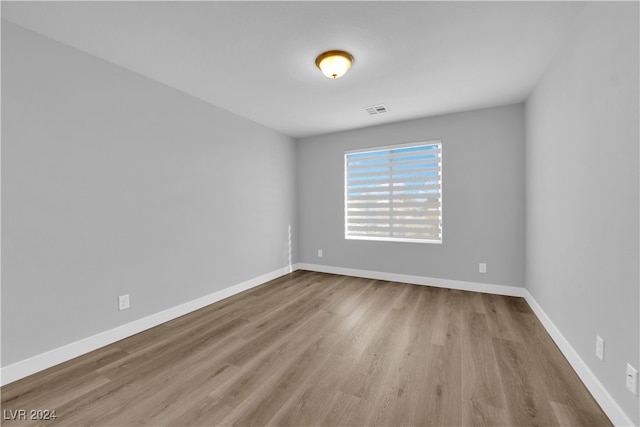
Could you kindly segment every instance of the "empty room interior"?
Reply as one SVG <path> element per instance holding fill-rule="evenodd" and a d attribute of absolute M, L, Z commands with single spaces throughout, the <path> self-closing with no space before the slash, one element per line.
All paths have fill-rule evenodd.
<path fill-rule="evenodd" d="M 3 425 L 118 426 L 134 425 L 429 426 L 640 426 L 638 371 L 640 367 L 640 3 L 636 1 L 570 2 L 341 1 L 131 1 L 1 2 L 1 393 Z"/>

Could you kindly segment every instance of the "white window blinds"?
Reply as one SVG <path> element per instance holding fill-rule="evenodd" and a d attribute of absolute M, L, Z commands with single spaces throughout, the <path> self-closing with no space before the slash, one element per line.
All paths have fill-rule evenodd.
<path fill-rule="evenodd" d="M 354 239 L 442 243 L 442 167 L 441 140 L 345 152 L 345 238 Z"/>

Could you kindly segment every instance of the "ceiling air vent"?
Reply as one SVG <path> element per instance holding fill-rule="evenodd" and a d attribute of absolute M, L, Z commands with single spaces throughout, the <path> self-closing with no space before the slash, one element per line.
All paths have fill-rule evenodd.
<path fill-rule="evenodd" d="M 376 104 L 378 105 L 367 106 L 362 109 L 370 115 L 373 115 L 380 114 L 388 112 L 388 111 L 387 107 L 383 104 Z"/>

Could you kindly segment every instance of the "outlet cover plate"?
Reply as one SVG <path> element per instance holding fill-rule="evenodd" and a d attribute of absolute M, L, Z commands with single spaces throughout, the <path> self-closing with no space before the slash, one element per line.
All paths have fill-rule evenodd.
<path fill-rule="evenodd" d="M 638 393 L 637 387 L 638 377 L 638 371 L 629 364 L 627 364 L 626 386 L 628 390 L 632 392 L 635 395 L 639 394 Z"/>
<path fill-rule="evenodd" d="M 601 337 L 597 335 L 596 338 L 596 348 L 595 353 L 599 360 L 604 360 L 604 341 Z"/>
<path fill-rule="evenodd" d="M 118 297 L 119 309 L 121 311 L 129 308 L 130 307 L 130 303 L 129 294 L 127 294 Z"/>

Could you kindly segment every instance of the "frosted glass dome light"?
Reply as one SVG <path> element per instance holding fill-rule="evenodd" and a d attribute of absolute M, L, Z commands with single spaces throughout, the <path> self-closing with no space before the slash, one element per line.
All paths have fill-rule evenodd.
<path fill-rule="evenodd" d="M 350 68 L 354 60 L 353 56 L 347 52 L 338 50 L 332 50 L 320 54 L 316 59 L 316 65 L 322 72 L 326 76 L 334 79 L 343 76 Z"/>

